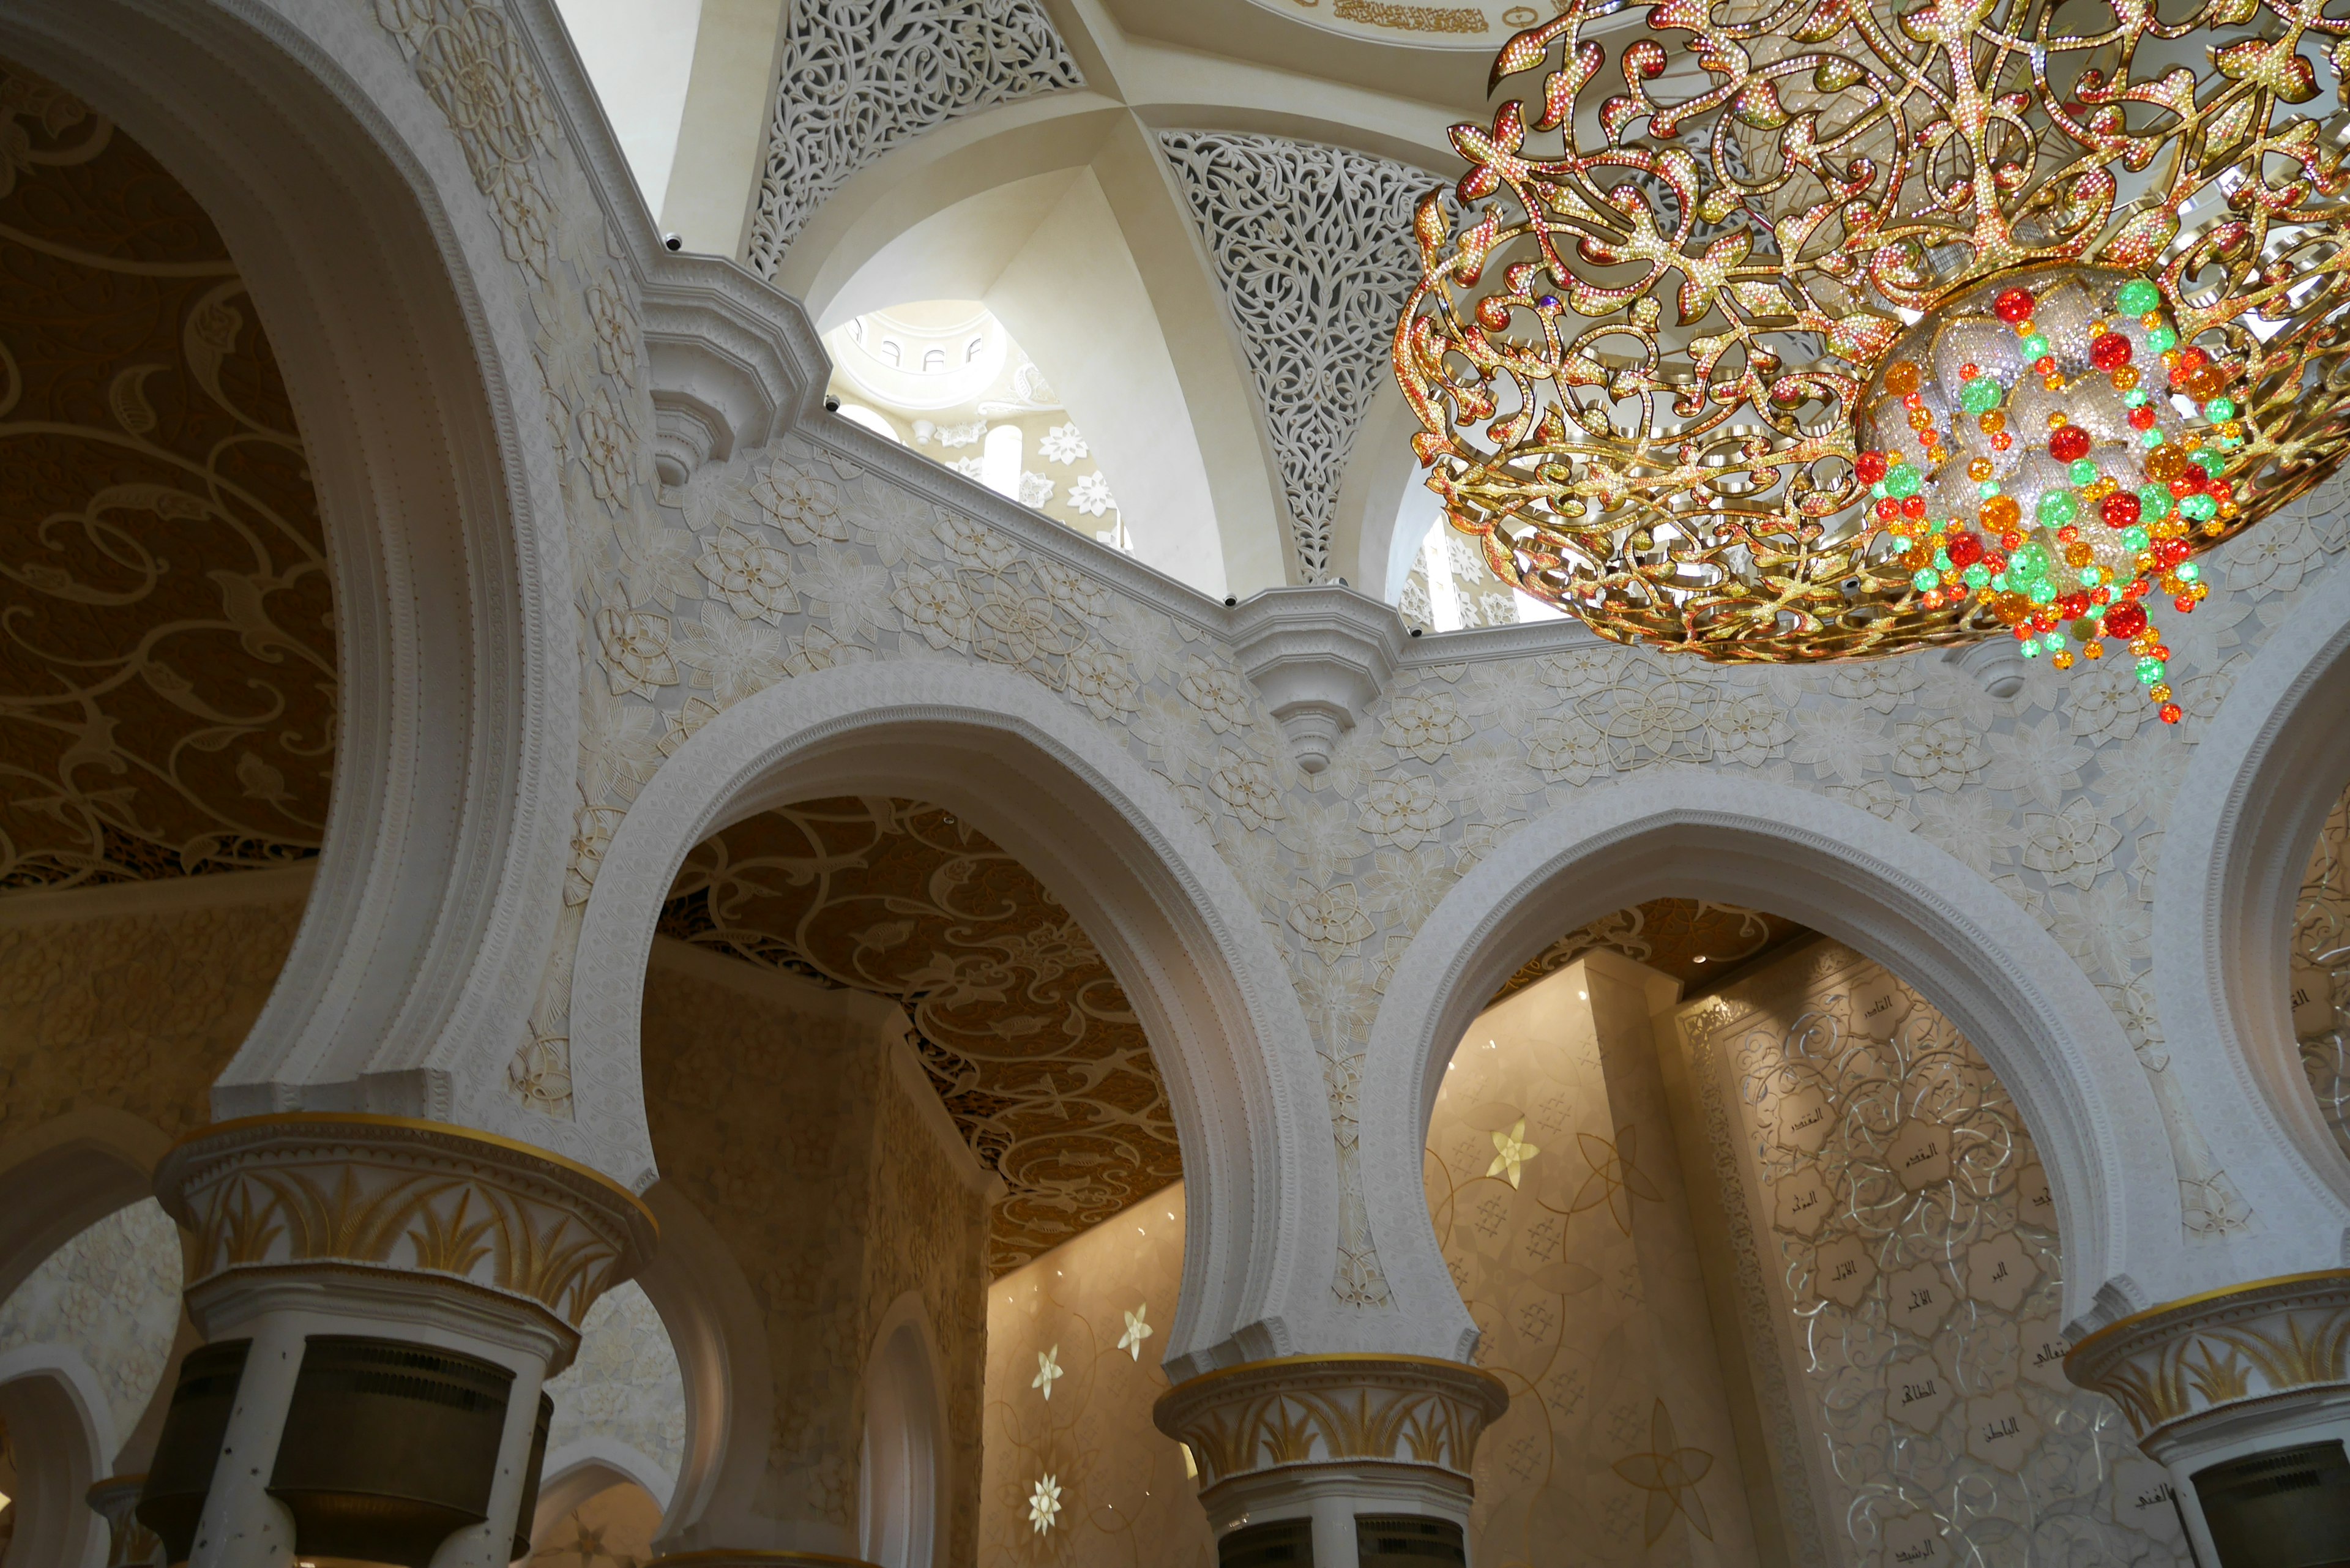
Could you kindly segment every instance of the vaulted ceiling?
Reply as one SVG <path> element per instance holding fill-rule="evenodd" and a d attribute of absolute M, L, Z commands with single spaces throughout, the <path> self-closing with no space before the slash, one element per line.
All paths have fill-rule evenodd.
<path fill-rule="evenodd" d="M 0 888 L 144 879 L 271 865 L 315 854 L 323 833 L 335 743 L 338 685 L 330 587 L 316 498 L 285 386 L 236 267 L 206 213 L 148 151 L 84 104 L 20 67 L 0 59 Z"/>

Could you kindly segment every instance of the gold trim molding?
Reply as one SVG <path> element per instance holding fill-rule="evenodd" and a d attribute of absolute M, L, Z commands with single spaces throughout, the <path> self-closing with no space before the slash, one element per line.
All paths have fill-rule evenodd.
<path fill-rule="evenodd" d="M 1191 1449 L 1202 1493 L 1237 1478 L 1298 1467 L 1358 1464 L 1395 1464 L 1440 1471 L 1468 1484 L 1477 1438 L 1508 1407 L 1509 1395 L 1498 1377 L 1465 1364 L 1429 1356 L 1364 1355 L 1290 1356 L 1230 1366 L 1177 1385 L 1158 1399 L 1153 1413 L 1157 1428 Z"/>
<path fill-rule="evenodd" d="M 2134 1314 L 2092 1334 L 2066 1355 L 2065 1373 L 2076 1385 L 2106 1394 L 2122 1407 L 2141 1446 L 2167 1436 L 2182 1423 L 2249 1404 L 2350 1386 L 2350 1270 L 2330 1270 L 2272 1279 L 2186 1298 Z"/>
<path fill-rule="evenodd" d="M 597 1297 L 642 1267 L 658 1241 L 658 1228 L 649 1209 L 626 1189 L 583 1166 L 516 1141 L 442 1123 L 363 1115 L 296 1114 L 244 1118 L 210 1127 L 174 1146 L 157 1168 L 157 1193 L 166 1208 L 191 1234 L 189 1287 L 236 1273 L 298 1268 L 357 1268 L 452 1280 L 541 1308 L 576 1331 Z"/>

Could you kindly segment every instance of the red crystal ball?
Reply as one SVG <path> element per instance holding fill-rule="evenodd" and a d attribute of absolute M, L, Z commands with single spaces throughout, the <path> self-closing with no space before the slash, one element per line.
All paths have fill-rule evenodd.
<path fill-rule="evenodd" d="M 2012 326 L 2032 318 L 2035 301 L 2029 290 L 2017 287 L 2002 291 L 1994 301 L 1994 309 L 1999 318 Z"/>
<path fill-rule="evenodd" d="M 1860 452 L 1856 461 L 1856 476 L 1863 485 L 1873 485 L 1885 478 L 1888 465 L 1884 453 L 1876 450 Z"/>
<path fill-rule="evenodd" d="M 2099 504 L 2102 519 L 2110 529 L 2125 529 L 2137 523 L 2142 515 L 2143 507 L 2138 496 L 2124 492 L 2106 496 Z"/>
<path fill-rule="evenodd" d="M 2068 462 L 2086 456 L 2090 447 L 2088 432 L 2077 426 L 2068 425 L 2053 431 L 2049 439 L 2048 449 L 2052 456 L 2061 462 Z"/>
<path fill-rule="evenodd" d="M 2110 371 L 2129 364 L 2132 356 L 2132 346 L 2127 338 L 2116 333 L 2106 333 L 2095 339 L 2090 348 L 2090 358 L 2093 365 L 2102 370 Z"/>
<path fill-rule="evenodd" d="M 1983 543 L 1980 536 L 1972 533 L 1960 533 L 1950 538 L 1945 547 L 1947 554 L 1953 564 L 1962 569 L 1981 561 L 1984 552 Z"/>
<path fill-rule="evenodd" d="M 2107 609 L 2103 618 L 2104 628 L 2107 634 L 2126 639 L 2137 637 L 2145 631 L 2148 618 L 2143 607 L 2135 601 L 2128 601 Z"/>

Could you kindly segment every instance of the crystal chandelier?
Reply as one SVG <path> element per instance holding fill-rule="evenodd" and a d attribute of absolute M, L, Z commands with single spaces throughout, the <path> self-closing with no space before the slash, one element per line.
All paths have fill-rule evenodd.
<path fill-rule="evenodd" d="M 1537 91 L 1451 133 L 1471 171 L 1417 211 L 1422 271 L 1395 335 L 1394 368 L 1423 429 L 1414 444 L 1453 526 L 1480 538 L 1495 575 L 1609 635 L 1731 660 L 1807 661 L 2005 635 L 2055 664 L 2126 656 L 2167 722 L 2179 718 L 2152 607 L 2188 614 L 2210 590 L 2194 558 L 2326 476 L 2350 440 L 2345 130 L 2335 73 L 2350 67 L 2350 24 L 2290 0 L 2215 0 L 2175 25 L 2138 0 L 1566 0 L 1563 14 L 1504 46 L 1494 83 L 1544 67 Z"/>

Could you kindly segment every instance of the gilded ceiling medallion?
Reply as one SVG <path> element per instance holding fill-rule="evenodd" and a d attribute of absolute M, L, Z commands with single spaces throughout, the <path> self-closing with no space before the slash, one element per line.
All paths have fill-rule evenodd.
<path fill-rule="evenodd" d="M 280 864 L 315 855 L 324 828 L 338 722 L 337 652 L 322 525 L 287 392 L 236 267 L 206 214 L 151 155 L 77 99 L 17 67 L 0 60 L 0 888 L 143 879 Z"/>
<path fill-rule="evenodd" d="M 2350 378 L 2344 371 L 2344 151 L 2335 62 L 2350 24 L 2293 0 L 2211 0 L 2173 22 L 2137 4 L 2064 13 L 2018 0 L 1931 0 L 1902 9 L 1836 0 L 1579 0 L 1503 47 L 1495 84 L 1541 69 L 1538 90 L 1452 135 L 1469 163 L 1456 222 L 1436 193 L 1417 213 L 1424 270 L 1394 337 L 1394 368 L 1423 428 L 1415 446 L 1454 526 L 1481 539 L 1495 574 L 1618 640 L 1650 642 L 1720 660 L 1813 661 L 2004 635 L 2062 666 L 2126 649 L 2165 721 L 2178 719 L 2150 605 L 2185 615 L 2209 589 L 2193 559 L 2328 476 L 2350 440 Z"/>

